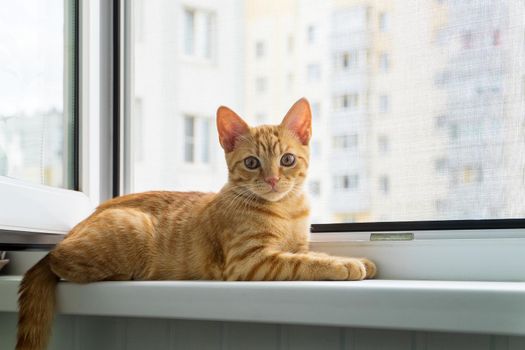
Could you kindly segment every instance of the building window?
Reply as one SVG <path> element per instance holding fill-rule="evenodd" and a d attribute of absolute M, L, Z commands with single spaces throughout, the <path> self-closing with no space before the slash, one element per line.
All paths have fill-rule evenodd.
<path fill-rule="evenodd" d="M 184 42 L 185 54 L 190 56 L 194 54 L 194 48 L 195 42 L 194 44 L 195 38 L 194 39 L 195 31 L 195 11 L 190 9 L 184 9 L 184 21 L 185 29 Z"/>
<path fill-rule="evenodd" d="M 267 79 L 264 77 L 260 77 L 256 79 L 255 88 L 257 93 L 264 93 L 267 89 Z"/>
<path fill-rule="evenodd" d="M 385 154 L 389 152 L 390 145 L 388 136 L 384 135 L 380 135 L 378 138 L 378 149 L 380 154 Z"/>
<path fill-rule="evenodd" d="M 334 176 L 334 189 L 339 190 L 345 190 L 354 189 L 358 187 L 359 183 L 359 176 L 356 174 L 352 174 L 350 175 L 342 175 Z"/>
<path fill-rule="evenodd" d="M 211 119 L 206 117 L 198 117 L 191 115 L 184 115 L 184 133 L 183 138 L 184 142 L 183 153 L 184 162 L 189 163 L 194 163 L 201 162 L 199 163 L 209 164 L 211 160 L 211 142 L 212 136 L 210 135 L 211 131 Z"/>
<path fill-rule="evenodd" d="M 333 148 L 337 150 L 345 150 L 357 148 L 358 144 L 358 136 L 357 134 L 354 134 L 350 135 L 337 135 L 333 137 Z"/>
<path fill-rule="evenodd" d="M 185 116 L 184 119 L 184 161 L 190 163 L 195 162 L 195 117 L 191 116 Z"/>
<path fill-rule="evenodd" d="M 459 138 L 459 127 L 456 123 L 452 123 L 449 127 L 449 138 L 454 141 L 458 140 Z"/>
<path fill-rule="evenodd" d="M 321 78 L 321 68 L 319 64 L 309 64 L 307 67 L 307 80 L 310 82 L 316 82 L 320 80 Z"/>
<path fill-rule="evenodd" d="M 468 165 L 463 167 L 462 172 L 462 182 L 465 184 L 469 184 L 474 182 L 478 182 L 478 183 L 483 181 L 483 173 L 481 167 L 474 167 L 470 165 Z"/>
<path fill-rule="evenodd" d="M 184 53 L 188 56 L 210 59 L 212 56 L 212 49 L 213 45 L 212 38 L 214 30 L 214 16 L 211 12 L 187 8 L 184 8 Z"/>
<path fill-rule="evenodd" d="M 359 101 L 359 97 L 357 93 L 352 93 L 354 94 L 346 94 L 336 97 L 335 105 L 337 110 L 356 110 L 358 107 Z"/>
<path fill-rule="evenodd" d="M 311 44 L 315 43 L 316 39 L 316 27 L 313 25 L 309 25 L 307 28 L 307 41 L 310 45 Z"/>
<path fill-rule="evenodd" d="M 469 31 L 464 33 L 463 33 L 461 38 L 462 42 L 462 45 L 463 49 L 468 49 L 472 48 L 473 36 L 471 32 Z"/>
<path fill-rule="evenodd" d="M 257 41 L 255 47 L 255 54 L 256 58 L 261 58 L 265 56 L 265 43 L 262 41 Z"/>
<path fill-rule="evenodd" d="M 390 25 L 389 21 L 390 21 L 388 13 L 384 12 L 383 12 L 379 14 L 378 22 L 379 24 L 379 28 L 380 32 L 387 32 L 389 29 Z"/>
<path fill-rule="evenodd" d="M 348 70 L 355 69 L 358 67 L 359 59 L 359 54 L 358 50 L 351 50 L 349 51 L 345 51 L 341 53 L 339 53 L 336 57 L 336 69 L 344 70 Z"/>
<path fill-rule="evenodd" d="M 201 150 L 201 161 L 204 163 L 210 163 L 210 140 L 212 136 L 210 134 L 210 119 L 206 118 L 205 117 L 202 121 L 201 125 L 202 131 L 200 136 Z"/>
<path fill-rule="evenodd" d="M 321 155 L 321 145 L 319 141 L 318 140 L 314 140 L 311 144 L 311 151 L 312 157 L 317 158 L 319 158 Z"/>
<path fill-rule="evenodd" d="M 309 186 L 309 191 L 311 195 L 318 196 L 320 195 L 321 188 L 321 184 L 320 181 L 316 180 L 312 180 L 314 181 L 310 181 Z"/>
<path fill-rule="evenodd" d="M 390 190 L 390 180 L 388 176 L 384 175 L 379 178 L 379 187 L 380 191 L 384 194 L 388 194 Z"/>
<path fill-rule="evenodd" d="M 390 108 L 390 104 L 389 97 L 388 95 L 383 95 L 379 96 L 379 112 L 381 113 L 385 113 L 389 112 Z"/>
<path fill-rule="evenodd" d="M 388 72 L 389 68 L 389 55 L 386 53 L 382 53 L 379 58 L 379 67 L 380 71 L 384 73 Z"/>
<path fill-rule="evenodd" d="M 440 213 L 444 213 L 446 212 L 448 208 L 447 201 L 442 199 L 438 199 L 434 201 L 434 205 L 437 212 Z"/>
<path fill-rule="evenodd" d="M 289 90 L 293 89 L 295 78 L 293 73 L 288 73 L 287 75 L 286 82 L 288 91 Z"/>
<path fill-rule="evenodd" d="M 436 129 L 441 129 L 445 127 L 447 122 L 446 117 L 445 115 L 440 115 L 435 118 L 435 125 Z"/>
<path fill-rule="evenodd" d="M 492 41 L 493 46 L 500 46 L 501 44 L 501 33 L 499 29 L 493 30 Z"/>
<path fill-rule="evenodd" d="M 312 102 L 311 105 L 311 111 L 313 119 L 319 119 L 321 115 L 321 109 L 320 102 Z"/>
<path fill-rule="evenodd" d="M 448 167 L 448 162 L 446 158 L 439 158 L 435 160 L 435 170 L 437 174 L 443 175 L 445 174 Z"/>

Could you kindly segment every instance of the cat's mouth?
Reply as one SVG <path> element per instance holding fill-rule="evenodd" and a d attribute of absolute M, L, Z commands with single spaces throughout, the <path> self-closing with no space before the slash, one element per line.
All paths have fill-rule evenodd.
<path fill-rule="evenodd" d="M 268 191 L 258 195 L 265 199 L 273 202 L 278 201 L 285 197 L 289 191 L 287 190 L 280 190 L 274 187 Z"/>

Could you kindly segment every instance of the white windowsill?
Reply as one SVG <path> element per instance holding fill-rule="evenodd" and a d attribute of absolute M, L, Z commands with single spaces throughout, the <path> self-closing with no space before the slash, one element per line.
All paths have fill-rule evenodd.
<path fill-rule="evenodd" d="M 358 327 L 465 332 L 477 332 L 494 334 L 525 335 L 525 282 L 470 282 L 370 280 L 358 282 L 219 282 L 201 281 L 105 282 L 82 285 L 61 282 L 58 291 L 58 311 L 65 314 L 134 317 L 147 317 L 288 323 Z M 0 312 L 16 312 L 16 293 L 21 276 L 0 276 Z"/>

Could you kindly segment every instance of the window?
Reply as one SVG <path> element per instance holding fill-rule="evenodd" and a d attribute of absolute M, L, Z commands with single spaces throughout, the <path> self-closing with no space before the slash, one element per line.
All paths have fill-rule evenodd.
<path fill-rule="evenodd" d="M 189 9 L 185 9 L 184 12 L 185 34 L 184 36 L 185 50 L 186 55 L 193 55 L 195 50 L 194 45 L 195 37 L 194 39 L 195 33 L 195 11 Z"/>
<path fill-rule="evenodd" d="M 213 41 L 214 15 L 210 12 L 190 8 L 186 8 L 183 10 L 184 14 L 184 53 L 188 56 L 199 58 L 208 59 L 212 58 Z"/>
<path fill-rule="evenodd" d="M 350 70 L 358 68 L 359 62 L 359 54 L 358 50 L 348 50 L 350 51 L 345 51 L 336 55 L 336 69 L 345 71 L 346 70 Z"/>
<path fill-rule="evenodd" d="M 380 135 L 378 138 L 378 149 L 380 154 L 385 154 L 389 152 L 390 147 L 390 143 L 389 139 L 387 135 Z"/>
<path fill-rule="evenodd" d="M 355 149 L 358 145 L 358 136 L 357 134 L 354 134 L 350 135 L 338 135 L 333 137 L 333 148 L 337 150 L 344 150 Z"/>
<path fill-rule="evenodd" d="M 105 156 L 122 156 L 123 188 L 120 193 L 157 189 L 217 191 L 227 180 L 223 154 L 218 144 L 213 114 L 219 104 L 230 106 L 254 125 L 257 117 L 275 125 L 298 96 L 305 96 L 328 112 L 314 124 L 312 151 L 330 145 L 335 135 L 356 135 L 365 154 L 341 152 L 311 164 L 312 185 L 305 186 L 315 197 L 316 224 L 354 221 L 358 227 L 393 221 L 382 228 L 453 226 L 460 220 L 463 225 L 494 225 L 485 219 L 503 219 L 496 224 L 517 227 L 525 217 L 525 165 L 519 156 L 524 148 L 523 107 L 523 27 L 516 24 L 518 1 L 444 1 L 438 10 L 446 9 L 447 21 L 424 21 L 420 18 L 435 18 L 435 5 L 392 12 L 377 20 L 385 5 L 370 1 L 358 6 L 344 2 L 323 3 L 323 11 L 317 11 L 316 2 L 297 2 L 297 6 L 257 11 L 253 2 L 151 2 L 132 0 L 119 2 L 133 11 L 124 11 L 130 32 L 124 33 L 122 103 L 123 154 L 110 152 L 107 125 L 110 121 L 112 69 L 105 66 L 114 52 L 109 49 L 111 6 L 97 5 L 102 17 L 85 15 L 99 12 L 79 11 L 75 1 L 54 2 L 23 0 L 0 4 L 0 52 L 15 53 L 12 30 L 17 27 L 15 38 L 22 37 L 31 55 L 0 55 L 0 153 L 0 226 L 11 223 L 2 216 L 12 204 L 13 192 L 5 192 L 5 186 L 22 180 L 21 171 L 15 174 L 11 166 L 22 159 L 40 164 L 23 177 L 52 194 L 56 201 L 46 201 L 52 210 L 55 203 L 68 203 L 51 217 L 62 219 L 50 231 L 65 232 L 92 209 L 82 192 L 63 189 L 78 188 L 105 198 L 99 182 L 112 178 L 102 168 L 111 163 Z M 387 66 L 393 77 L 405 77 L 407 67 L 425 67 L 411 71 L 411 79 L 393 79 L 387 84 L 376 84 L 378 69 L 366 69 L 351 79 L 330 79 L 331 74 L 323 71 L 323 84 L 305 85 L 305 68 L 314 58 L 321 67 L 335 68 L 333 58 L 343 52 L 352 53 L 359 46 L 359 58 L 370 68 L 381 51 L 396 59 Z M 418 257 L 384 253 L 377 245 L 371 246 L 360 242 L 383 267 L 394 266 L 381 277 L 405 277 L 413 269 L 401 269 L 385 260 L 400 255 L 415 265 L 422 259 L 439 261 L 449 277 L 473 276 L 480 280 L 493 278 L 478 272 L 491 270 L 480 260 L 477 274 L 464 273 L 462 264 L 448 265 L 442 261 L 459 261 L 429 255 L 419 244 L 416 248 Z M 24 79 L 26 106 L 54 100 L 45 94 L 53 94 L 63 105 L 25 113 L 29 121 L 36 113 L 43 122 L 14 127 L 9 97 L 20 86 L 7 81 L 12 68 Z M 269 65 L 255 65 L 257 40 L 261 37 L 256 28 L 283 14 L 290 19 L 265 28 L 269 37 L 280 38 L 275 47 L 292 54 L 294 59 L 265 48 L 263 56 Z M 459 252 L 461 257 L 476 256 L 479 240 L 470 239 L 450 249 L 435 240 L 440 256 Z M 344 10 L 363 14 L 359 29 L 336 25 L 331 16 Z M 35 62 L 34 56 L 47 63 L 38 84 L 26 84 L 32 81 L 28 62 Z M 490 241 L 489 255 L 506 243 L 508 249 L 523 232 L 520 228 L 504 235 L 514 239 Z M 388 136 L 388 158 L 371 155 L 380 135 Z M 380 96 L 387 96 L 388 119 L 374 118 Z M 58 72 L 61 93 L 47 87 L 46 79 Z M 447 247 L 453 233 L 430 231 L 428 237 L 439 237 Z M 24 213 L 39 213 L 29 200 L 38 190 L 24 197 Z M 368 29 L 395 33 L 372 41 L 366 33 Z M 443 278 L 442 270 L 426 269 L 419 277 Z M 44 125 L 37 140 L 19 134 Z M 40 158 L 23 147 L 13 145 L 35 146 L 42 151 Z M 341 57 L 338 65 L 352 67 L 352 56 Z M 74 30 L 76 23 L 88 24 L 85 36 Z M 339 241 L 333 246 L 345 253 L 355 252 Z M 51 165 L 49 156 L 61 156 L 61 166 Z M 389 250 L 404 246 L 414 247 L 409 241 L 389 246 Z M 324 27 L 307 29 L 312 18 Z M 263 88 L 264 96 L 260 96 L 256 88 L 259 77 Z M 438 43 L 432 40 L 433 32 L 443 33 Z M 64 194 L 77 198 L 70 202 L 62 200 Z M 293 91 L 287 82 L 296 74 Z M 90 159 L 89 166 L 77 166 L 84 159 Z M 437 123 L 436 113 L 447 117 Z M 419 35 L 407 37 L 406 29 Z M 505 274 L 512 269 L 499 270 L 497 275 Z M 41 182 L 60 188 L 41 187 Z M 170 19 L 159 21 L 159 13 Z M 45 57 L 53 51 L 54 61 Z M 22 6 L 30 11 L 13 11 Z M 81 2 L 90 9 L 93 2 Z M 444 168 L 438 159 L 447 159 Z M 482 235 L 494 235 L 488 229 Z M 192 162 L 188 167 L 185 153 Z M 56 29 L 39 29 L 49 25 Z M 90 139 L 94 133 L 100 141 Z"/>
<path fill-rule="evenodd" d="M 334 176 L 334 189 L 339 190 L 348 190 L 355 189 L 358 187 L 359 183 L 359 176 L 356 174 L 352 174 L 350 175 L 342 175 Z"/>
<path fill-rule="evenodd" d="M 320 181 L 318 180 L 312 180 L 314 181 L 310 181 L 309 184 L 310 193 L 315 196 L 319 196 L 320 194 L 321 189 L 320 188 Z"/>
<path fill-rule="evenodd" d="M 265 43 L 262 41 L 257 41 L 256 43 L 255 50 L 255 54 L 257 58 L 261 58 L 265 56 Z"/>
<path fill-rule="evenodd" d="M 437 158 L 435 162 L 435 169 L 436 173 L 441 174 L 446 174 L 447 166 L 448 166 L 448 162 L 446 158 Z"/>
<path fill-rule="evenodd" d="M 463 49 L 468 49 L 472 48 L 473 36 L 471 32 L 469 31 L 464 33 L 463 32 L 461 39 L 462 37 L 462 45 Z"/>
<path fill-rule="evenodd" d="M 195 160 L 195 117 L 191 116 L 185 116 L 184 119 L 184 161 L 192 164 Z"/>
<path fill-rule="evenodd" d="M 34 183 L 69 189 L 77 187 L 75 176 L 77 169 L 75 155 L 77 151 L 76 128 L 75 62 L 74 1 L 57 2 L 24 0 L 26 1 L 4 2 L 0 3 L 0 176 L 6 176 Z"/>
<path fill-rule="evenodd" d="M 463 166 L 462 171 L 462 183 L 465 184 L 470 184 L 476 182 L 482 182 L 483 178 L 483 173 L 481 167 L 479 166 L 465 165 L 467 166 Z"/>
<path fill-rule="evenodd" d="M 91 73 L 99 78 L 100 59 L 109 57 L 102 53 L 91 60 L 81 60 L 79 55 L 82 44 L 78 23 L 81 16 L 78 1 L 21 0 L 0 2 L 0 242 L 1 250 L 17 245 L 34 248 L 54 245 L 78 222 L 90 213 L 98 199 L 106 194 L 102 181 L 86 171 L 86 160 L 98 151 L 108 155 L 108 149 L 96 144 L 96 139 L 101 139 L 97 129 L 92 127 L 79 112 L 89 105 L 97 116 L 107 115 L 103 107 L 98 112 L 92 96 L 79 97 L 85 82 L 79 79 L 80 63 L 89 68 Z M 85 142 L 94 139 L 92 148 L 83 147 Z M 90 85 L 96 89 L 98 83 L 95 79 Z M 93 36 L 91 44 L 96 45 L 98 38 Z M 96 170 L 97 162 L 92 162 L 91 170 Z"/>
<path fill-rule="evenodd" d="M 387 95 L 382 95 L 380 96 L 379 97 L 379 112 L 381 113 L 385 113 L 389 112 L 390 107 L 389 96 Z"/>
<path fill-rule="evenodd" d="M 319 102 L 313 101 L 311 103 L 311 108 L 312 118 L 315 120 L 320 118 L 321 112 L 321 107 Z"/>
<path fill-rule="evenodd" d="M 307 28 L 307 40 L 309 44 L 313 44 L 316 40 L 316 27 L 313 25 L 309 25 Z"/>
<path fill-rule="evenodd" d="M 208 164 L 211 162 L 210 145 L 211 132 L 210 128 L 211 122 L 209 118 L 203 117 L 197 117 L 189 115 L 184 116 L 184 133 L 183 137 L 184 143 L 184 147 L 183 158 L 185 163 L 193 163 Z"/>
<path fill-rule="evenodd" d="M 495 46 L 500 46 L 501 44 L 501 34 L 500 30 L 497 29 L 493 31 L 492 40 L 492 44 Z"/>
<path fill-rule="evenodd" d="M 335 102 L 336 110 L 354 110 L 358 108 L 359 99 L 359 95 L 357 94 L 345 94 L 337 97 Z"/>
<path fill-rule="evenodd" d="M 349 218 L 358 222 L 493 219 L 525 218 L 525 210 L 519 198 L 525 198 L 525 186 L 522 180 L 525 163 L 515 155 L 522 154 L 525 129 L 521 127 L 525 112 L 523 102 L 523 29 L 513 20 L 522 16 L 511 11 L 519 1 L 447 1 L 438 6 L 396 9 L 385 3 L 369 1 L 363 3 L 299 1 L 294 6 L 261 8 L 256 2 L 246 1 L 217 3 L 189 0 L 183 4 L 176 2 L 143 2 L 148 11 L 131 11 L 130 26 L 140 18 L 145 34 L 139 44 L 130 31 L 128 109 L 142 109 L 142 140 L 137 136 L 128 142 L 144 144 L 142 166 L 156 176 L 147 178 L 135 164 L 130 164 L 130 191 L 158 188 L 216 191 L 228 180 L 223 152 L 218 143 L 214 114 L 218 106 L 225 105 L 233 109 L 251 125 L 279 123 L 291 104 L 303 95 L 309 99 L 314 120 L 310 167 L 309 176 L 318 181 L 323 192 L 316 200 L 317 223 L 333 223 Z M 206 31 L 211 44 L 213 64 L 196 65 L 186 56 L 203 57 L 198 51 Z M 186 116 L 194 116 L 193 143 L 189 134 L 182 139 Z M 158 21 L 158 13 L 181 13 L 180 21 Z M 185 153 L 196 164 L 207 166 L 185 167 Z M 194 54 L 179 56 L 186 43 Z M 208 31 L 200 29 L 206 16 L 211 24 Z M 345 193 L 352 200 L 339 200 L 339 192 Z M 445 15 L 444 21 L 421 21 Z M 142 107 L 134 107 L 135 98 L 140 98 Z M 209 125 L 202 125 L 203 115 L 209 119 Z M 199 135 L 208 133 L 207 144 Z M 440 201 L 440 211 L 436 210 L 435 201 Z M 489 209 L 488 201 L 499 207 Z M 388 82 L 380 77 L 388 74 Z"/>
<path fill-rule="evenodd" d="M 390 179 L 388 176 L 384 175 L 379 178 L 379 188 L 381 193 L 385 194 L 385 195 L 389 193 L 390 189 Z"/>
<path fill-rule="evenodd" d="M 307 78 L 309 82 L 318 82 L 321 78 L 321 68 L 319 64 L 309 64 L 307 67 Z"/>
<path fill-rule="evenodd" d="M 389 57 L 387 53 L 382 53 L 379 58 L 379 65 L 380 71 L 384 73 L 388 72 L 389 68 Z"/>
<path fill-rule="evenodd" d="M 378 23 L 379 21 L 379 28 L 380 32 L 385 32 L 389 31 L 389 27 L 390 25 L 389 21 L 389 17 L 388 13 L 384 12 L 383 12 L 379 14 Z"/>
<path fill-rule="evenodd" d="M 210 141 L 211 137 L 210 128 L 210 120 L 206 118 L 207 119 L 203 119 L 201 125 L 202 125 L 201 140 L 201 159 L 203 163 L 209 163 L 210 161 Z"/>
<path fill-rule="evenodd" d="M 435 118 L 435 125 L 436 129 L 441 129 L 445 127 L 447 122 L 447 119 L 445 115 L 440 115 Z"/>
<path fill-rule="evenodd" d="M 288 73 L 287 75 L 286 82 L 288 91 L 289 90 L 293 89 L 295 78 L 293 73 Z"/>
<path fill-rule="evenodd" d="M 311 143 L 311 154 L 312 158 L 318 159 L 321 155 L 321 144 L 319 140 L 315 140 L 314 138 Z"/>

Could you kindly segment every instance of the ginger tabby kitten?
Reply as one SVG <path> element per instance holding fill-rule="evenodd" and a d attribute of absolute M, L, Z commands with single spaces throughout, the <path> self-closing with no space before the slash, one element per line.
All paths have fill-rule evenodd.
<path fill-rule="evenodd" d="M 280 125 L 250 127 L 234 112 L 226 107 L 220 107 L 217 112 L 217 121 L 220 143 L 224 150 L 229 172 L 229 180 L 219 193 L 181 192 L 151 192 L 127 195 L 110 200 L 99 206 L 93 214 L 73 228 L 69 234 L 45 257 L 26 273 L 20 287 L 17 350 L 45 350 L 51 328 L 55 305 L 55 288 L 60 278 L 81 284 L 97 281 L 140 280 L 222 280 L 232 281 L 281 280 L 360 280 L 374 277 L 377 268 L 371 261 L 361 258 L 336 257 L 308 251 L 309 207 L 302 189 L 309 162 L 309 142 L 311 135 L 311 116 L 310 107 L 306 99 L 300 99 L 290 109 Z"/>

